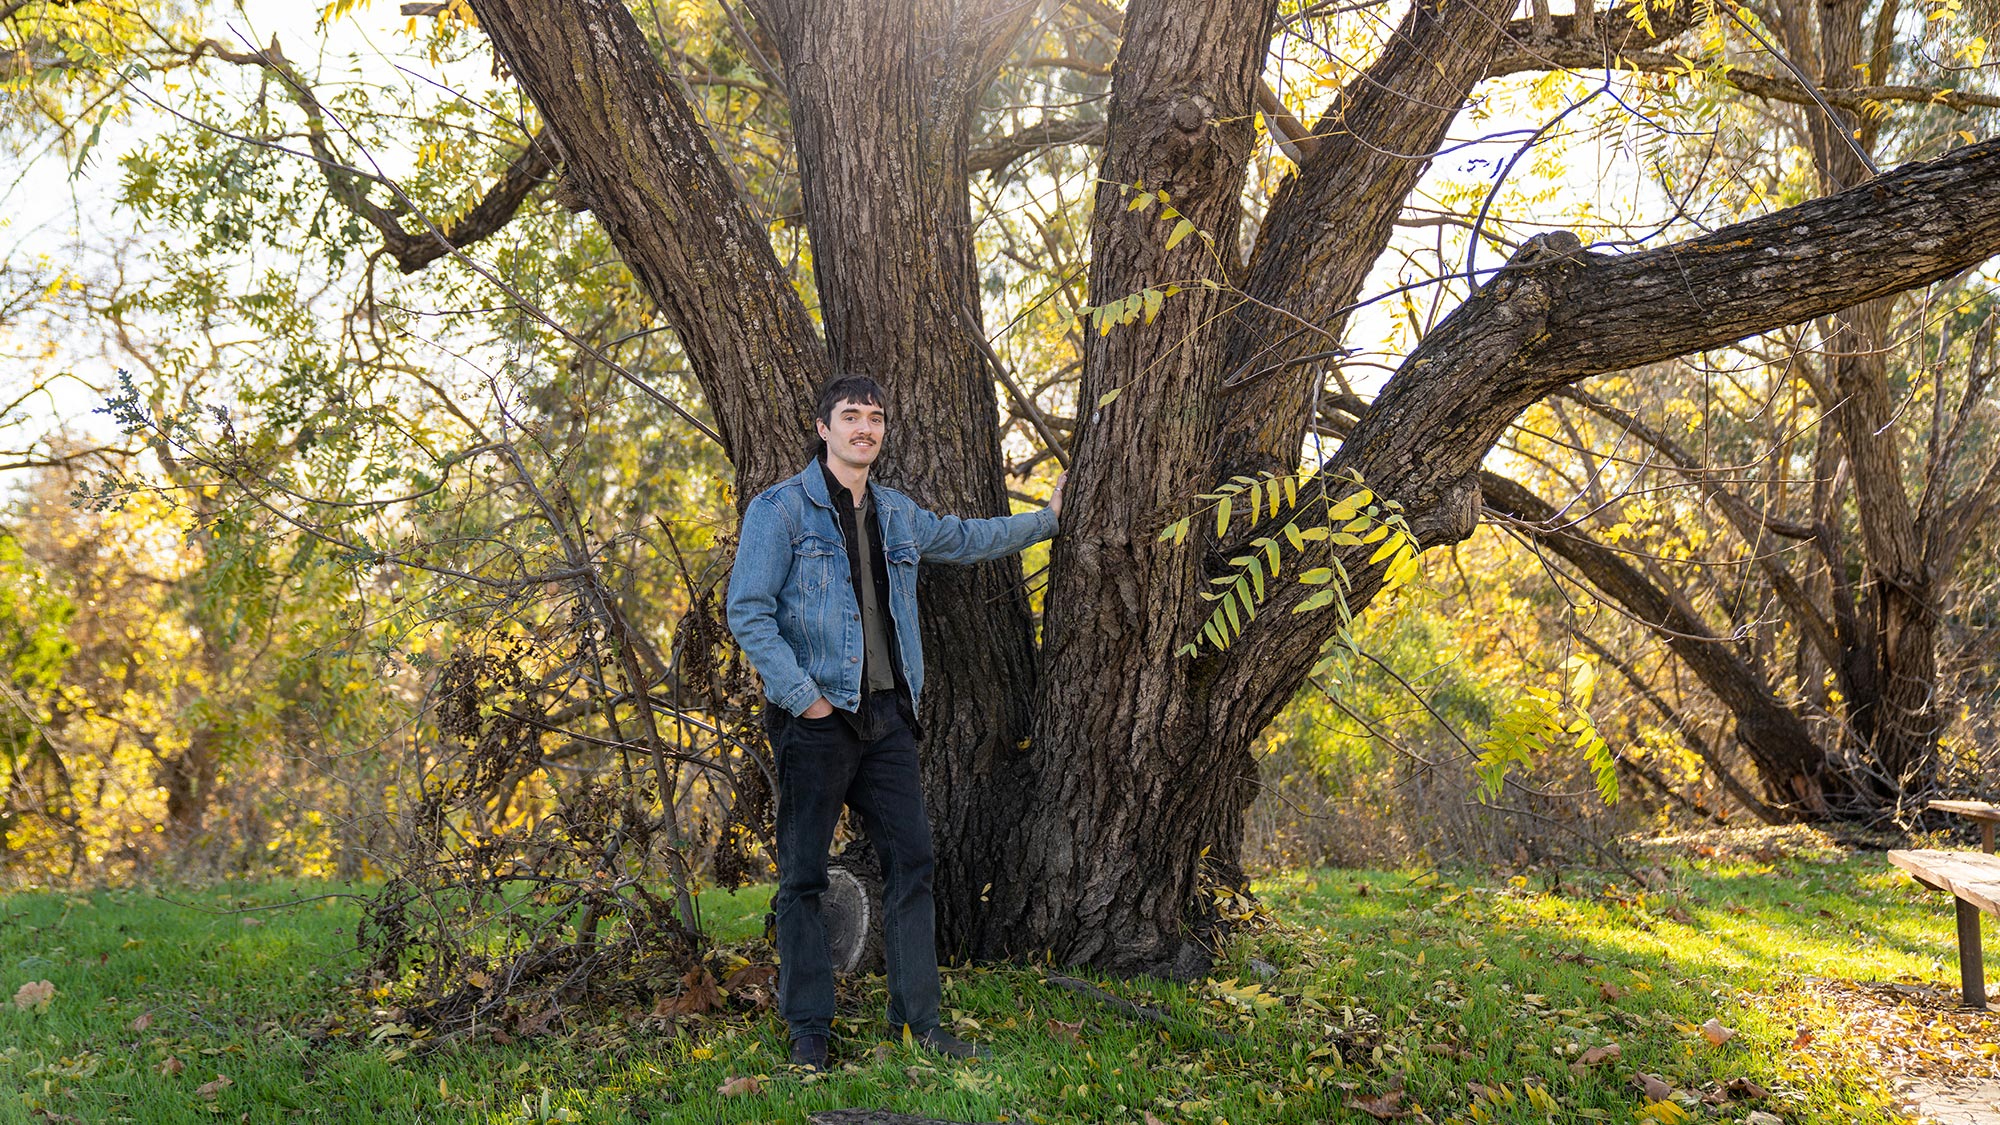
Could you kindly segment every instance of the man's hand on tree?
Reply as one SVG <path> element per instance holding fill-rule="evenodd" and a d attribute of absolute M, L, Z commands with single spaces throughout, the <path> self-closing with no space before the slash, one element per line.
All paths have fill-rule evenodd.
<path fill-rule="evenodd" d="M 1067 476 L 1067 470 L 1060 474 L 1054 486 L 1048 508 L 1056 516 L 1060 517 L 1062 507 L 1064 490 Z"/>
<path fill-rule="evenodd" d="M 815 719 L 827 717 L 833 713 L 834 707 L 823 697 L 819 697 L 803 712 L 801 717 Z"/>

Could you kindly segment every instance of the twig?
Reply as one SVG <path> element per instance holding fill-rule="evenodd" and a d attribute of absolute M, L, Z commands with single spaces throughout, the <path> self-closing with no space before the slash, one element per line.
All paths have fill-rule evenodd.
<path fill-rule="evenodd" d="M 1091 998 L 1139 1019 L 1159 1024 L 1177 1031 L 1181 1031 L 1229 1044 L 1235 1044 L 1238 1040 L 1230 1034 L 1198 1026 L 1179 1019 L 1162 1010 L 1125 999 L 1080 979 L 1051 973 L 1045 979 L 1047 984 Z"/>

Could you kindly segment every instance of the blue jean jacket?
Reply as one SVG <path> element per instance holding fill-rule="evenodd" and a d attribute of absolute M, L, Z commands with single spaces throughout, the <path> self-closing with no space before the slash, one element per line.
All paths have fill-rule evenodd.
<path fill-rule="evenodd" d="M 815 461 L 799 474 L 757 495 L 746 509 L 728 592 L 727 615 L 731 632 L 760 675 L 768 700 L 796 716 L 822 696 L 840 710 L 858 710 L 865 639 L 849 572 L 848 555 L 820 465 Z M 871 482 L 869 486 L 881 532 L 883 554 L 889 570 L 890 608 L 904 677 L 914 703 L 920 698 L 924 675 L 916 595 L 918 561 L 971 564 L 1011 555 L 1056 533 L 1057 517 L 1046 509 L 1014 516 L 971 519 L 929 513 L 899 491 Z"/>

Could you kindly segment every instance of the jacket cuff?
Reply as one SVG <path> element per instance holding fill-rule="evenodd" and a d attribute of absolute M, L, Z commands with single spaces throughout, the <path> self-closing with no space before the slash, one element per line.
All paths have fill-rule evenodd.
<path fill-rule="evenodd" d="M 777 704 L 795 717 L 800 715 L 817 699 L 824 693 L 809 678 L 777 700 Z"/>
<path fill-rule="evenodd" d="M 1035 543 L 1052 538 L 1058 533 L 1059 518 L 1055 512 L 1045 506 L 1030 514 L 1035 521 Z"/>

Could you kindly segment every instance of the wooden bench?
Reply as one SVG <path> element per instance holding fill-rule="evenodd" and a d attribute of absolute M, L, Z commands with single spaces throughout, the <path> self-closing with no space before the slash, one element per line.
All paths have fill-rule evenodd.
<path fill-rule="evenodd" d="M 1888 852 L 1889 863 L 1903 870 L 1925 886 L 1951 893 L 1955 897 L 1958 942 L 1963 996 L 1966 1005 L 1985 1011 L 1987 1004 L 1983 974 L 1980 917 L 1982 911 L 2000 916 L 2000 856 L 1964 851 L 1934 850 L 1901 850 Z"/>
<path fill-rule="evenodd" d="M 1982 850 L 1990 855 L 1995 852 L 1995 825 L 2000 823 L 2000 806 L 1981 801 L 1943 800 L 1933 800 L 1928 803 L 1928 809 L 1956 814 L 1980 822 L 1982 837 Z"/>

